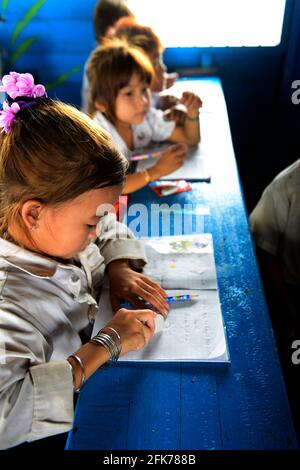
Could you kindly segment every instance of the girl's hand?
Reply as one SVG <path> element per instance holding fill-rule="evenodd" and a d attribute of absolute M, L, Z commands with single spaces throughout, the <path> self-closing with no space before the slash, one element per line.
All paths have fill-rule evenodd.
<path fill-rule="evenodd" d="M 169 308 L 168 304 L 163 300 L 167 297 L 167 293 L 155 282 L 142 273 L 138 273 L 132 270 L 129 265 L 127 260 L 117 260 L 110 263 L 107 268 L 110 284 L 110 296 L 112 308 L 116 312 L 120 307 L 120 302 L 123 300 L 127 300 L 133 305 L 139 308 L 145 308 L 145 301 L 150 303 L 154 307 L 164 316 L 168 315 Z"/>
<path fill-rule="evenodd" d="M 182 94 L 182 96 L 179 101 L 182 104 L 187 108 L 187 112 L 189 116 L 193 117 L 195 117 L 191 115 L 193 114 L 194 116 L 195 112 L 199 112 L 199 108 L 203 107 L 202 106 L 202 102 L 198 95 L 195 94 L 187 91 Z"/>
<path fill-rule="evenodd" d="M 148 309 L 138 310 L 128 310 L 124 308 L 120 308 L 115 314 L 112 320 L 101 329 L 105 332 L 105 327 L 112 327 L 120 334 L 122 346 L 121 355 L 122 356 L 129 352 L 138 350 L 144 347 L 149 341 L 154 334 L 155 327 L 154 320 L 157 314 L 153 311 Z M 106 331 L 111 334 L 109 330 Z"/>
<path fill-rule="evenodd" d="M 158 100 L 157 104 L 157 108 L 162 110 L 166 110 L 174 106 L 179 102 L 178 98 L 173 95 L 161 95 Z"/>
<path fill-rule="evenodd" d="M 181 166 L 187 155 L 188 148 L 186 144 L 179 143 L 170 146 L 163 152 L 161 157 L 159 161 L 152 167 L 148 171 L 151 177 L 152 182 L 153 181 L 159 178 L 175 171 Z"/>
<path fill-rule="evenodd" d="M 164 120 L 169 121 L 174 121 L 176 125 L 177 126 L 182 127 L 184 124 L 186 119 L 186 115 L 187 115 L 185 107 L 181 105 L 177 105 L 173 107 L 164 111 L 163 116 L 164 114 Z"/>

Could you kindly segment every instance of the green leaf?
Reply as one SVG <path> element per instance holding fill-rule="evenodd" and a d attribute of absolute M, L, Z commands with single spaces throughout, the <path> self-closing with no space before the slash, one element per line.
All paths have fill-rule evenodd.
<path fill-rule="evenodd" d="M 2 11 L 5 12 L 3 11 L 7 8 L 8 4 L 8 0 L 2 0 Z"/>
<path fill-rule="evenodd" d="M 47 90 L 52 89 L 62 84 L 67 81 L 69 77 L 81 71 L 81 67 L 75 66 L 77 67 L 73 67 L 68 71 L 64 73 L 57 77 L 57 79 L 52 82 L 45 85 L 45 86 Z"/>
<path fill-rule="evenodd" d="M 13 31 L 11 41 L 13 45 L 23 30 L 28 24 L 37 14 L 40 9 L 44 4 L 48 0 L 37 0 L 27 11 L 25 15 L 16 25 Z"/>
<path fill-rule="evenodd" d="M 9 61 L 11 64 L 15 64 L 15 63 L 31 46 L 37 39 L 36 37 L 30 37 L 22 42 L 11 56 Z"/>

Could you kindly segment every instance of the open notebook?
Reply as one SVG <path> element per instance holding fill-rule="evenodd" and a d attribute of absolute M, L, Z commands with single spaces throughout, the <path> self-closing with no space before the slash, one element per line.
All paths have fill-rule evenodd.
<path fill-rule="evenodd" d="M 187 158 L 184 163 L 180 168 L 173 172 L 160 178 L 164 180 L 172 180 L 183 179 L 191 181 L 204 181 L 209 182 L 211 178 L 211 172 L 208 161 L 208 156 L 203 151 L 201 145 L 197 146 L 193 146 L 189 147 Z M 151 147 L 134 152 L 134 155 L 138 155 L 145 154 L 162 150 L 173 144 L 161 144 L 160 146 L 156 145 Z M 138 161 L 136 171 L 140 171 L 143 169 L 148 168 L 154 165 L 158 158 L 151 158 Z"/>
<path fill-rule="evenodd" d="M 131 352 L 118 360 L 123 361 L 181 361 L 192 362 L 196 361 L 215 362 L 229 362 L 229 355 L 219 299 L 212 240 L 211 234 L 200 234 L 196 235 L 153 238 L 144 240 L 148 263 L 144 269 L 145 274 L 158 282 L 167 291 L 170 296 L 188 292 L 200 295 L 197 300 L 170 304 L 170 311 L 162 330 L 156 334 L 145 348 L 139 351 Z M 100 308 L 95 322 L 93 334 L 97 333 L 111 318 L 113 314 L 110 303 L 108 289 L 104 287 L 100 301 Z"/>

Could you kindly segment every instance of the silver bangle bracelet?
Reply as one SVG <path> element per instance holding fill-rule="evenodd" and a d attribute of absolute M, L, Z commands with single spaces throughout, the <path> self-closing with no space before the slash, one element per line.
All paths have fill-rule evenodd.
<path fill-rule="evenodd" d="M 101 331 L 101 332 L 105 329 L 109 329 L 114 332 L 117 337 L 118 340 L 120 345 L 120 348 L 122 344 L 120 335 L 119 334 L 115 329 L 109 326 L 104 327 Z"/>
<path fill-rule="evenodd" d="M 70 368 L 72 374 L 73 384 L 73 390 L 75 386 L 75 372 L 73 367 L 69 361 L 67 359 L 67 362 Z"/>
<path fill-rule="evenodd" d="M 90 340 L 91 343 L 100 345 L 101 346 L 105 348 L 109 355 L 111 360 L 115 360 L 114 359 L 116 356 L 116 351 L 114 350 L 112 350 L 111 345 L 107 343 L 105 339 L 100 337 L 95 337 Z"/>
<path fill-rule="evenodd" d="M 105 345 L 111 357 L 111 360 L 115 361 L 118 360 L 120 353 L 120 349 L 116 342 L 111 338 L 111 336 L 101 332 L 100 332 L 93 338 L 96 342 L 100 342 Z"/>
<path fill-rule="evenodd" d="M 98 344 L 102 346 L 106 349 L 110 356 L 111 360 L 116 361 L 117 361 L 120 355 L 121 349 L 121 344 L 120 347 L 117 343 L 110 335 L 100 331 L 99 333 L 90 340 L 90 342 L 94 344 Z"/>
<path fill-rule="evenodd" d="M 68 357 L 73 358 L 74 358 L 77 363 L 79 364 L 81 371 L 81 382 L 80 386 L 76 389 L 75 388 L 75 392 L 79 392 L 81 389 L 85 381 L 85 372 L 84 365 L 81 359 L 81 358 L 76 355 L 71 355 Z M 71 366 L 73 370 L 74 376 L 74 384 L 75 382 L 75 373 L 73 368 L 72 365 Z"/>

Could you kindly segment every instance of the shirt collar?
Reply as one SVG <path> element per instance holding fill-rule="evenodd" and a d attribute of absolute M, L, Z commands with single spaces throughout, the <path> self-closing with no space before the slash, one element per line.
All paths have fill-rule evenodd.
<path fill-rule="evenodd" d="M 0 239 L 0 266 L 3 262 L 15 267 L 36 277 L 43 278 L 50 278 L 54 276 L 58 266 L 69 268 L 69 266 L 58 263 L 57 261 L 32 252 L 1 238 Z"/>

